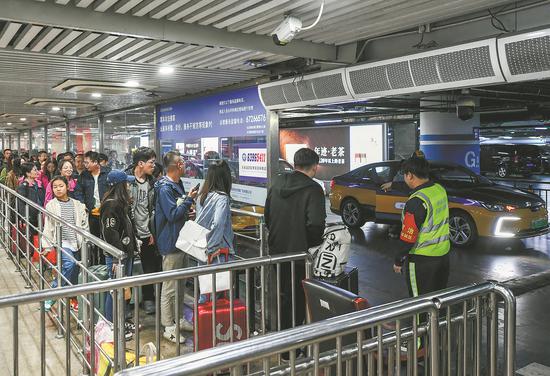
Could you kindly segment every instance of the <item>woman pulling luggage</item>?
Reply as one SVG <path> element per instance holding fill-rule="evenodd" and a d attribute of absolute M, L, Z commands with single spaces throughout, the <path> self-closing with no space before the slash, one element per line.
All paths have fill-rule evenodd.
<path fill-rule="evenodd" d="M 73 285 L 77 284 L 78 272 L 76 267 L 76 263 L 80 258 L 80 250 L 84 239 L 72 229 L 67 226 L 60 226 L 61 234 L 61 244 L 55 244 L 56 240 L 56 223 L 46 215 L 44 224 L 43 235 L 41 241 L 43 250 L 42 255 L 51 262 L 56 260 L 50 256 L 57 252 L 57 258 L 61 253 L 61 285 L 64 286 L 68 284 Z M 85 231 L 89 231 L 88 218 L 85 205 L 80 202 L 69 197 L 69 184 L 66 177 L 57 175 L 53 178 L 49 184 L 51 193 L 52 191 L 55 198 L 48 202 L 45 209 L 54 215 L 62 218 L 70 224 Z M 71 299 L 71 306 L 73 310 L 78 311 L 78 304 L 76 299 Z M 49 300 L 45 302 L 45 310 L 49 310 L 55 301 Z M 56 277 L 51 286 L 53 289 L 59 285 Z"/>
<path fill-rule="evenodd" d="M 225 159 L 208 161 L 209 165 L 206 179 L 197 200 L 197 213 L 196 222 L 203 227 L 210 230 L 207 240 L 207 246 L 208 260 L 209 264 L 215 264 L 232 260 L 234 255 L 233 240 L 234 236 L 232 226 L 230 202 L 231 202 L 230 194 L 232 183 L 231 171 Z M 208 299 L 206 295 L 201 295 L 199 302 L 202 303 Z"/>

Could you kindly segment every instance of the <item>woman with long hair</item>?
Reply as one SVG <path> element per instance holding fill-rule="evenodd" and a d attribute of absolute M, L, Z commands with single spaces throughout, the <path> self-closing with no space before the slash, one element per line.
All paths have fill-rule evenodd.
<path fill-rule="evenodd" d="M 21 165 L 21 172 L 23 180 L 17 188 L 17 192 L 24 197 L 38 205 L 43 206 L 45 194 L 44 189 L 38 180 L 38 170 L 33 163 L 26 162 Z M 38 223 L 38 219 L 39 211 L 33 207 L 29 207 L 29 217 L 28 219 L 31 225 L 31 234 L 35 234 Z M 20 218 L 25 218 L 27 204 L 20 200 L 18 209 L 19 209 Z"/>
<path fill-rule="evenodd" d="M 52 178 L 56 175 L 57 167 L 58 165 L 56 160 L 54 159 L 47 159 L 42 165 L 42 167 L 40 171 L 39 170 L 39 175 L 38 179 L 41 183 L 42 187 L 45 189 L 49 184 Z"/>
<path fill-rule="evenodd" d="M 234 236 L 232 227 L 231 212 L 230 204 L 231 200 L 230 193 L 232 184 L 232 180 L 230 168 L 228 164 L 225 160 L 210 160 L 206 179 L 198 197 L 197 204 L 197 215 L 196 222 L 205 228 L 209 229 L 210 233 L 207 237 L 207 246 L 208 260 L 209 264 L 214 264 L 228 261 L 232 259 L 234 254 L 233 240 Z M 206 300 L 206 296 L 201 296 L 201 302 Z"/>
<path fill-rule="evenodd" d="M 64 176 L 68 183 L 68 193 L 69 197 L 77 200 L 81 201 L 81 197 L 76 197 L 75 193 L 75 189 L 77 184 L 77 180 L 73 176 L 74 167 L 72 162 L 69 160 L 61 160 L 58 166 L 58 170 L 55 175 Z M 54 195 L 52 185 L 48 184 L 46 187 L 45 200 L 45 205 L 49 204 L 49 201 L 53 199 Z"/>
<path fill-rule="evenodd" d="M 79 252 L 84 241 L 81 235 L 66 226 L 61 226 L 61 244 L 56 244 L 56 229 L 55 222 L 51 220 L 49 216 L 46 215 L 42 239 L 43 255 L 47 257 L 47 254 L 57 248 L 57 255 L 61 257 L 62 282 L 62 286 L 76 284 L 78 275 L 76 265 L 76 261 L 80 259 Z M 56 197 L 49 201 L 45 208 L 49 212 L 57 216 L 62 218 L 69 223 L 85 231 L 89 231 L 88 218 L 85 205 L 80 202 L 69 197 L 69 184 L 65 176 L 58 175 L 53 177 L 49 185 L 50 191 Z M 71 299 L 71 306 L 74 310 L 78 311 L 78 305 L 76 299 Z M 45 302 L 45 310 L 49 310 L 54 303 L 51 299 Z M 55 278 L 51 286 L 53 288 L 57 287 L 57 279 Z"/>
<path fill-rule="evenodd" d="M 135 181 L 135 176 L 130 176 L 120 170 L 111 170 L 107 177 L 107 183 L 109 187 L 102 200 L 100 210 L 101 236 L 108 243 L 125 253 L 125 257 L 120 260 L 116 259 L 110 254 L 105 254 L 105 261 L 108 268 L 109 278 L 115 278 L 115 266 L 121 262 L 124 266 L 125 276 L 132 276 L 133 261 L 134 255 L 139 252 L 134 225 L 132 220 L 131 205 L 131 200 L 129 192 L 128 183 Z M 106 294 L 105 311 L 107 320 L 112 322 L 113 316 L 113 300 L 111 294 Z M 132 322 L 125 322 L 127 339 L 130 339 L 134 328 Z"/>

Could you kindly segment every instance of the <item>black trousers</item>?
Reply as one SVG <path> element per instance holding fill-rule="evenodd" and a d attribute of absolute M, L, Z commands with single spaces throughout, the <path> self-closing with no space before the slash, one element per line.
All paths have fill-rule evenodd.
<path fill-rule="evenodd" d="M 102 251 L 96 245 L 92 245 L 89 250 L 89 256 L 90 266 L 95 265 L 105 265 L 105 257 Z M 99 216 L 94 216 L 90 214 L 89 217 L 89 223 L 90 233 L 95 236 L 101 238 L 101 225 Z"/>
<path fill-rule="evenodd" d="M 291 263 L 283 263 L 281 266 L 281 278 L 280 282 L 281 290 L 281 330 L 292 328 L 292 284 L 291 271 L 292 273 Z M 295 294 L 294 310 L 295 314 L 295 321 L 296 327 L 305 323 L 305 297 L 302 282 L 305 278 L 305 261 L 296 261 L 295 264 L 294 282 Z"/>
<path fill-rule="evenodd" d="M 447 287 L 450 269 L 449 264 L 449 253 L 445 254 L 447 255 L 436 257 L 413 255 L 408 257 L 406 268 L 406 278 L 409 296 L 414 297 L 444 289 Z"/>
<path fill-rule="evenodd" d="M 160 254 L 157 249 L 156 244 L 149 245 L 149 238 L 139 238 L 142 242 L 140 256 L 143 272 L 145 274 L 160 272 L 162 269 L 162 258 Z M 155 301 L 154 285 L 145 285 L 142 287 L 143 299 L 145 301 Z"/>

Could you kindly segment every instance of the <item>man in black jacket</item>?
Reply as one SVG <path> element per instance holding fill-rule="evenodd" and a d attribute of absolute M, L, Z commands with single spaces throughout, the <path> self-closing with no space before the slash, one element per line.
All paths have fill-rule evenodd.
<path fill-rule="evenodd" d="M 75 188 L 75 197 L 82 197 L 82 202 L 85 204 L 89 214 L 89 222 L 90 232 L 99 238 L 100 232 L 99 210 L 101 202 L 105 193 L 108 189 L 107 182 L 107 176 L 111 169 L 99 166 L 99 155 L 97 152 L 89 151 L 84 156 L 84 164 L 86 168 L 78 178 Z M 91 251 L 91 265 L 104 264 L 104 258 L 103 253 L 96 248 Z"/>
<path fill-rule="evenodd" d="M 325 225 L 326 214 L 324 193 L 320 185 L 312 179 L 316 173 L 319 161 L 318 155 L 312 150 L 308 148 L 301 148 L 294 156 L 295 171 L 278 175 L 269 190 L 265 206 L 265 219 L 269 234 L 268 241 L 270 254 L 297 253 L 305 252 L 310 248 L 321 244 Z M 301 282 L 305 277 L 305 262 L 296 262 L 295 269 L 295 325 L 301 325 L 305 318 L 305 298 Z M 287 263 L 281 266 L 281 290 L 283 307 L 292 307 L 292 299 L 291 266 Z M 291 309 L 282 309 L 281 329 L 287 329 L 293 326 Z"/>

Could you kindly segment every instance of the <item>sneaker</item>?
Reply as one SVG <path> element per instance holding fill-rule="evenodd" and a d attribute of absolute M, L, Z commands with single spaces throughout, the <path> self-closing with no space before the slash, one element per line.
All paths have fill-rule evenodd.
<path fill-rule="evenodd" d="M 55 303 L 57 301 L 53 300 L 46 300 L 44 303 L 45 311 L 50 311 L 52 307 Z"/>
<path fill-rule="evenodd" d="M 165 327 L 163 334 L 164 338 L 165 338 L 174 343 L 178 343 L 176 341 L 176 325 L 172 325 L 174 326 L 169 326 Z M 186 338 L 180 333 L 179 343 L 185 343 Z"/>
<path fill-rule="evenodd" d="M 186 320 L 186 319 L 183 318 L 179 320 L 179 326 L 181 331 L 190 331 L 190 332 L 194 331 L 194 326 L 192 322 Z"/>
<path fill-rule="evenodd" d="M 156 311 L 155 302 L 148 300 L 143 302 L 143 308 L 145 312 L 147 315 L 151 315 L 155 314 Z"/>
<path fill-rule="evenodd" d="M 70 301 L 70 306 L 72 311 L 76 313 L 78 313 L 78 309 L 79 307 L 77 299 L 72 298 Z"/>

